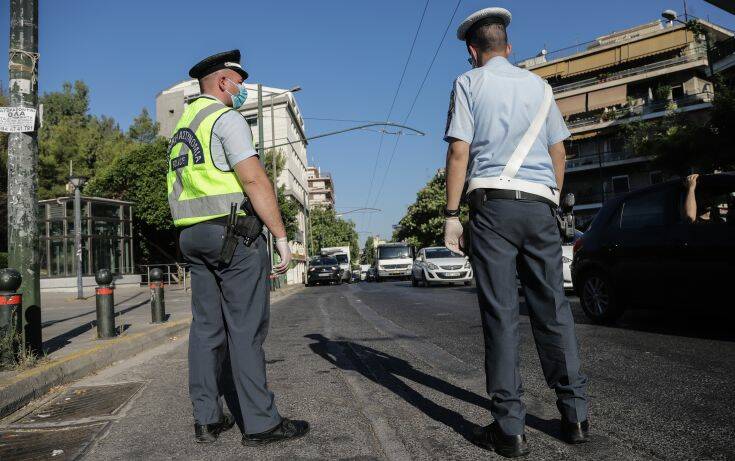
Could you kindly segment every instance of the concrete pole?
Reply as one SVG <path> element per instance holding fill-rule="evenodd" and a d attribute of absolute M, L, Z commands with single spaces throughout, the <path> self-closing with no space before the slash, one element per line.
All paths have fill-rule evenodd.
<path fill-rule="evenodd" d="M 23 295 L 22 317 L 24 345 L 33 352 L 41 353 L 41 301 L 40 297 L 37 183 L 38 146 L 37 131 L 21 133 L 12 133 L 8 140 L 8 252 L 9 266 L 18 269 L 22 276 L 20 291 Z M 38 72 L 38 0 L 10 0 L 9 83 L 11 107 L 37 108 L 38 92 L 37 78 Z"/>
<path fill-rule="evenodd" d="M 74 241 L 77 285 L 77 299 L 83 299 L 83 273 L 82 262 L 81 221 L 81 196 L 80 185 L 76 185 L 74 188 L 74 226 L 75 230 L 74 235 Z"/>

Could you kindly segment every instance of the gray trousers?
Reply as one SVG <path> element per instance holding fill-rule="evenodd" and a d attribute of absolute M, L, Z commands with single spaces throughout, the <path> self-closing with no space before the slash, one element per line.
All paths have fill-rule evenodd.
<path fill-rule="evenodd" d="M 519 371 L 519 310 L 516 271 L 522 283 L 534 338 L 547 384 L 556 391 L 558 408 L 562 416 L 572 422 L 581 422 L 587 419 L 586 377 L 580 370 L 579 348 L 570 307 L 563 290 L 563 278 L 561 240 L 554 213 L 550 206 L 541 202 L 498 199 L 490 199 L 471 213 L 470 225 L 473 259 L 484 337 L 487 393 L 491 396 L 491 413 L 505 434 L 518 435 L 524 431 L 526 408 L 521 398 L 524 392 Z"/>
<path fill-rule="evenodd" d="M 225 227 L 215 224 L 201 223 L 182 230 L 180 237 L 180 248 L 191 268 L 192 308 L 193 317 L 189 342 L 189 388 L 195 422 L 199 424 L 210 424 L 218 421 L 223 414 L 220 396 L 226 393 L 221 384 L 222 376 L 230 371 L 222 368 L 231 365 L 231 375 L 239 408 L 234 408 L 229 398 L 228 405 L 233 414 L 242 416 L 245 433 L 259 433 L 270 429 L 280 423 L 281 419 L 274 402 L 274 397 L 267 387 L 264 352 L 262 347 L 267 334 L 269 319 L 269 282 L 270 262 L 264 238 L 259 238 L 248 248 L 240 240 L 230 265 L 224 266 L 217 263 Z"/>

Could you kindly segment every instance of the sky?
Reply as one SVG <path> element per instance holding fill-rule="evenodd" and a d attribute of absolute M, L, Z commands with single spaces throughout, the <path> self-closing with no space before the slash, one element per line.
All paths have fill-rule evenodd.
<path fill-rule="evenodd" d="M 244 1 L 132 0 L 113 2 L 98 0 L 40 0 L 39 39 L 39 92 L 58 91 L 65 81 L 83 80 L 90 86 L 91 113 L 114 117 L 124 130 L 144 107 L 154 114 L 156 93 L 184 79 L 191 65 L 214 52 L 240 48 L 250 81 L 281 88 L 303 87 L 295 96 L 305 118 L 307 136 L 356 125 L 352 122 L 321 120 L 326 119 L 383 121 L 387 118 L 427 0 L 372 0 L 368 2 L 337 0 Z M 465 45 L 456 39 L 456 28 L 463 19 L 476 10 L 490 6 L 503 6 L 514 15 L 508 31 L 514 52 L 511 61 L 533 56 L 543 48 L 551 51 L 594 39 L 601 35 L 658 19 L 665 8 L 683 12 L 682 0 L 620 0 L 613 2 L 575 0 L 545 1 L 496 1 L 462 0 L 428 77 L 426 72 L 455 9 L 458 0 L 430 0 L 389 120 L 403 123 L 425 76 L 427 80 L 406 123 L 424 132 L 426 136 L 403 136 L 385 135 L 372 131 L 359 131 L 312 141 L 307 149 L 309 163 L 333 174 L 337 212 L 363 207 L 379 208 L 380 212 L 345 214 L 355 222 L 362 243 L 371 233 L 390 239 L 393 225 L 398 223 L 422 186 L 443 166 L 446 146 L 442 139 L 453 78 L 469 69 Z M 688 13 L 735 30 L 735 17 L 701 0 L 688 0 Z M 8 49 L 9 1 L 5 0 L 0 13 L 0 49 Z M 2 74 L 2 86 L 7 89 L 7 73 Z"/>

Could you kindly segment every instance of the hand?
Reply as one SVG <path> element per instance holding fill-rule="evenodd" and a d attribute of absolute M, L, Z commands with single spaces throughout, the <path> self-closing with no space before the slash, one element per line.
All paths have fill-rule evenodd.
<path fill-rule="evenodd" d="M 286 273 L 289 268 L 292 257 L 289 245 L 288 244 L 288 240 L 286 237 L 276 238 L 275 247 L 281 259 L 280 263 L 273 267 L 273 272 L 278 275 Z"/>
<path fill-rule="evenodd" d="M 446 247 L 452 251 L 464 255 L 464 254 L 460 247 L 464 246 L 463 237 L 463 227 L 458 217 L 452 217 L 446 219 L 444 227 L 444 242 Z"/>
<path fill-rule="evenodd" d="M 686 184 L 689 189 L 692 189 L 696 187 L 697 181 L 699 174 L 692 174 L 686 177 Z"/>

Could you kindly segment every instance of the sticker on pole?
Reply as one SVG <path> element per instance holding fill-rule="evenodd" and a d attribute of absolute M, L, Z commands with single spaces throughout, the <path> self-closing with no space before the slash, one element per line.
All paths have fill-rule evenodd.
<path fill-rule="evenodd" d="M 31 132 L 35 130 L 36 109 L 24 107 L 0 107 L 0 131 L 8 133 Z"/>

